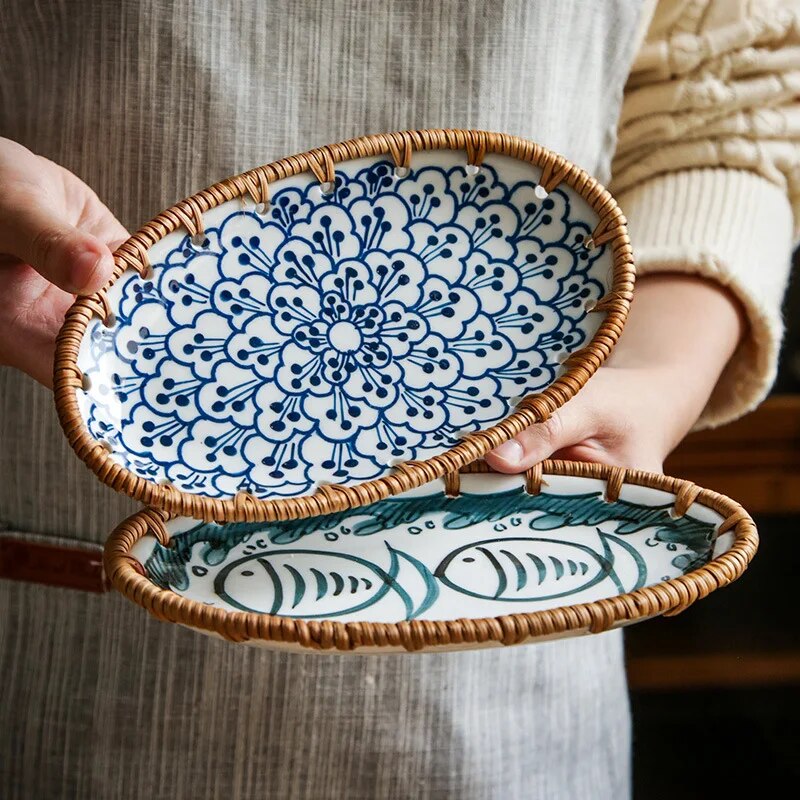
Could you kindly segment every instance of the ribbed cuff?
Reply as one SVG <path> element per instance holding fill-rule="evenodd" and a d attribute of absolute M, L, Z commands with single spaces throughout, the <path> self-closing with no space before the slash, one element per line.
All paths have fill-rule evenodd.
<path fill-rule="evenodd" d="M 781 307 L 791 261 L 793 221 L 790 203 L 782 190 L 753 172 L 725 169 L 695 169 L 659 175 L 621 194 L 617 199 L 628 220 L 638 274 L 677 272 L 694 274 L 718 281 L 738 297 L 749 321 L 749 329 L 722 374 L 695 428 L 713 427 L 724 424 L 754 408 L 765 397 L 774 381 L 783 329 Z"/>

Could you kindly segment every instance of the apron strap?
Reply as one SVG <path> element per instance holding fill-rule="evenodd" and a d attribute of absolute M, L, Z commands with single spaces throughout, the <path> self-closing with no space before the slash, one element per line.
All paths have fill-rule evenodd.
<path fill-rule="evenodd" d="M 0 534 L 0 578 L 99 593 L 107 592 L 112 588 L 103 568 L 103 549 L 101 545 L 71 541 L 64 539 L 5 531 Z"/>

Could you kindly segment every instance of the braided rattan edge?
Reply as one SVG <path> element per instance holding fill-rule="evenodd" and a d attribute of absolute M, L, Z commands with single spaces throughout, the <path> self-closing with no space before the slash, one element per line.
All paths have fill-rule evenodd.
<path fill-rule="evenodd" d="M 57 341 L 54 369 L 54 394 L 59 421 L 73 449 L 100 480 L 119 492 L 171 513 L 203 519 L 223 519 L 228 521 L 279 520 L 315 516 L 375 502 L 456 471 L 531 425 L 544 420 L 576 394 L 607 357 L 621 333 L 631 301 L 634 282 L 633 257 L 624 216 L 609 192 L 588 174 L 562 157 L 533 142 L 509 135 L 472 130 L 448 130 L 434 129 L 364 136 L 283 159 L 220 182 L 162 212 L 122 244 L 115 253 L 115 269 L 109 284 L 92 296 L 78 299 L 68 312 Z M 146 275 L 150 269 L 147 249 L 182 225 L 193 235 L 202 230 L 202 213 L 233 198 L 249 195 L 258 203 L 266 199 L 269 183 L 310 169 L 321 182 L 333 180 L 335 163 L 367 156 L 388 154 L 401 166 L 407 165 L 413 151 L 434 149 L 466 150 L 468 163 L 479 164 L 487 151 L 510 156 L 542 168 L 541 185 L 550 192 L 563 180 L 583 197 L 600 218 L 591 238 L 594 246 L 607 242 L 614 252 L 611 288 L 595 309 L 606 316 L 589 344 L 566 359 L 564 373 L 542 392 L 525 398 L 509 416 L 490 428 L 465 435 L 461 441 L 446 452 L 423 461 L 407 461 L 397 466 L 393 473 L 352 486 L 331 485 L 322 487 L 315 493 L 292 498 L 261 499 L 245 494 L 227 500 L 188 493 L 141 478 L 114 461 L 107 449 L 90 434 L 80 414 L 76 394 L 83 381 L 77 362 L 80 343 L 93 314 L 108 315 L 107 291 L 128 267 Z"/>
<path fill-rule="evenodd" d="M 547 474 L 595 478 L 612 482 L 619 488 L 624 483 L 664 490 L 677 496 L 674 513 L 679 516 L 688 511 L 687 498 L 713 509 L 726 520 L 719 532 L 734 531 L 733 547 L 705 565 L 685 575 L 621 595 L 592 602 L 546 610 L 484 618 L 437 621 L 414 620 L 394 623 L 311 621 L 247 612 L 232 612 L 202 604 L 156 586 L 144 575 L 141 565 L 129 555 L 132 547 L 146 533 L 155 534 L 165 543 L 168 539 L 164 525 L 171 515 L 155 508 L 137 512 L 119 525 L 107 541 L 104 555 L 105 567 L 113 586 L 130 600 L 148 610 L 154 617 L 212 632 L 234 642 L 254 640 L 295 645 L 314 650 L 353 651 L 363 647 L 401 649 L 409 651 L 487 644 L 513 645 L 532 639 L 586 630 L 596 634 L 621 623 L 631 622 L 662 614 L 673 615 L 741 576 L 757 550 L 758 538 L 755 523 L 738 503 L 716 492 L 699 488 L 687 481 L 657 474 L 581 462 L 546 461 L 527 477 L 536 492 Z M 469 464 L 462 472 L 489 471 L 484 463 Z M 458 480 L 449 480 L 451 489 Z"/>

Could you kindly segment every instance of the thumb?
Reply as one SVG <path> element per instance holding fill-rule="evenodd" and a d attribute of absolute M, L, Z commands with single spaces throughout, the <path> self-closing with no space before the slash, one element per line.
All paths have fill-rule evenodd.
<path fill-rule="evenodd" d="M 497 471 L 507 473 L 515 473 L 523 471 L 546 459 L 559 450 L 578 443 L 590 434 L 590 415 L 583 413 L 575 404 L 576 397 L 568 404 L 553 413 L 546 421 L 529 427 L 488 453 L 484 458 L 491 468 Z"/>
<path fill-rule="evenodd" d="M 75 227 L 47 207 L 43 199 L 27 194 L 22 198 L 9 197 L 0 201 L 0 251 L 26 262 L 51 283 L 72 294 L 89 294 L 101 288 L 110 277 L 114 267 L 112 254 L 108 246 L 94 236 Z"/>

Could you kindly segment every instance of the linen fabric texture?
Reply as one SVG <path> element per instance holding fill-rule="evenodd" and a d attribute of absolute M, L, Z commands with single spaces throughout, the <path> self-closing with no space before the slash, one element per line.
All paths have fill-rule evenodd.
<path fill-rule="evenodd" d="M 0 133 L 76 172 L 131 231 L 171 204 L 212 182 L 289 154 L 366 133 L 425 127 L 485 128 L 529 137 L 565 155 L 615 190 L 629 220 L 640 272 L 677 269 L 706 275 L 733 287 L 748 312 L 750 328 L 700 424 L 719 424 L 757 403 L 769 387 L 781 334 L 780 305 L 797 216 L 797 114 L 791 98 L 800 65 L 796 3 L 691 2 L 476 0 L 293 0 L 221 4 L 203 0 L 122 0 L 99 3 L 7 0 L 0 37 Z M 2 581 L 0 598 L 0 795 L 8 799 L 36 797 L 125 798 L 451 798 L 626 798 L 630 792 L 630 731 L 620 632 L 531 646 L 454 654 L 352 657 L 288 655 L 217 641 L 153 619 L 117 595 L 98 596 Z M 51 394 L 16 372 L 0 369 L 0 521 L 16 532 L 100 542 L 136 505 L 98 483 L 71 451 L 56 421 Z"/>

